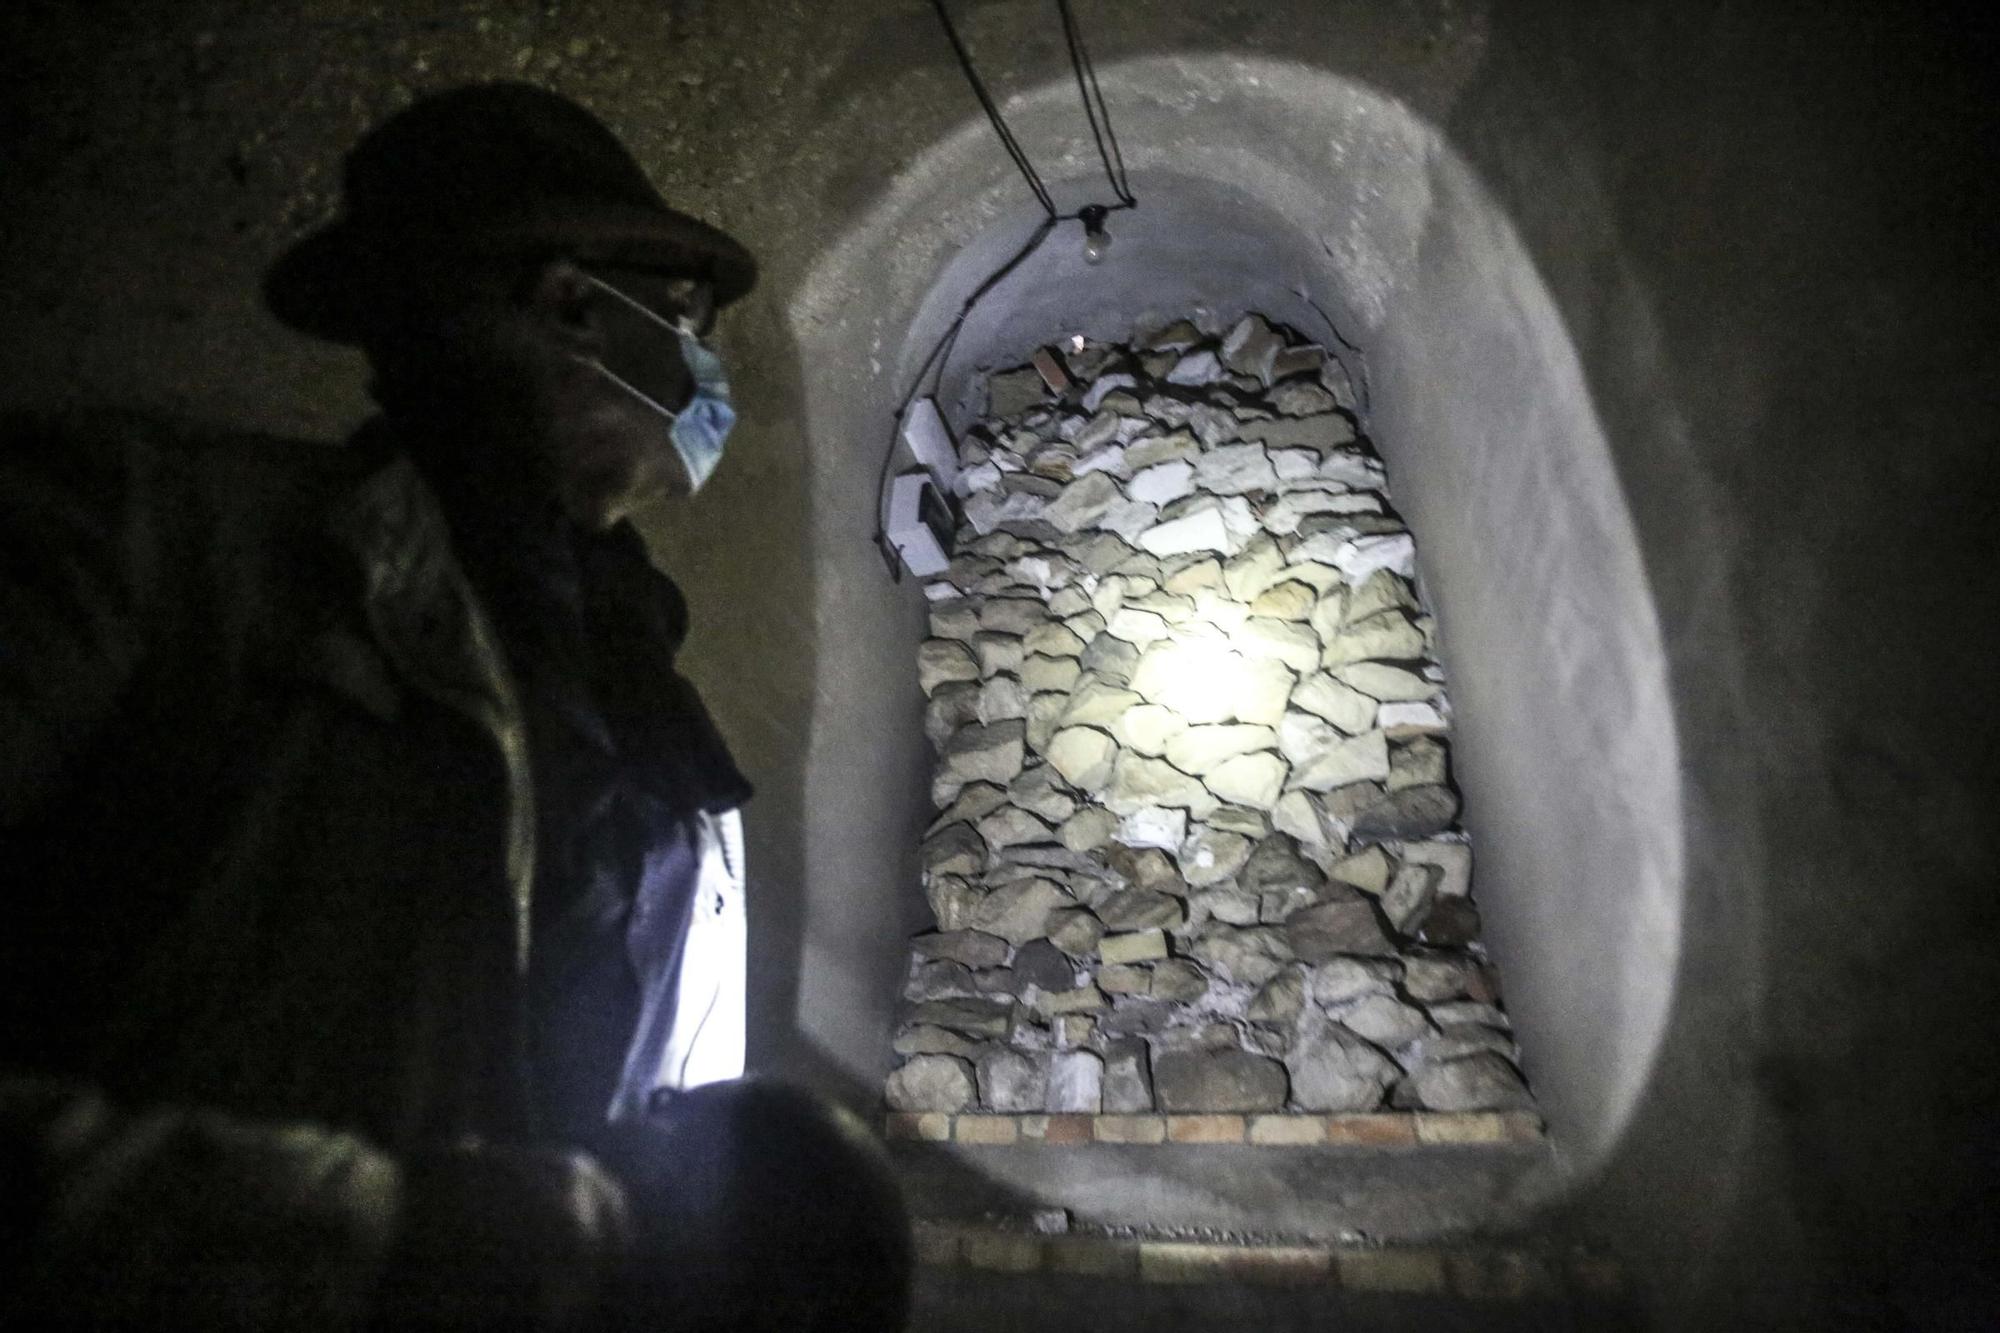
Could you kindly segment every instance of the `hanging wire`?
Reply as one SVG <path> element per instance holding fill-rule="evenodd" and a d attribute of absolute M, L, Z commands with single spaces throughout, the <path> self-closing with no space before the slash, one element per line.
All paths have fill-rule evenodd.
<path fill-rule="evenodd" d="M 1069 0 L 1055 0 L 1062 20 L 1071 61 L 1079 92 L 1107 178 L 1120 203 L 1127 207 L 1135 206 L 1137 201 L 1129 189 L 1129 178 L 1096 74 Z"/>
<path fill-rule="evenodd" d="M 882 521 L 882 501 L 900 435 L 900 425 L 929 375 L 934 395 L 938 392 L 953 348 L 966 321 L 979 302 L 1043 244 L 1062 218 L 1053 214 L 1041 220 L 1024 244 L 1006 261 L 984 279 L 966 298 L 945 333 L 940 337 L 914 375 L 893 416 L 887 447 L 883 451 L 875 489 L 876 523 L 873 539 L 895 581 L 901 581 L 900 558 L 887 537 Z"/>
<path fill-rule="evenodd" d="M 881 457 L 875 491 L 876 523 L 872 539 L 894 580 L 901 581 L 901 562 L 883 527 L 883 500 L 900 436 L 900 426 L 928 376 L 933 397 L 940 391 L 948 363 L 964 325 L 979 302 L 1042 245 L 1060 222 L 1082 220 L 1087 226 L 1100 225 L 1105 214 L 1137 207 L 1094 68 L 1068 0 L 1057 0 L 1072 66 L 1097 148 L 1118 204 L 1090 205 L 1071 213 L 1059 213 L 1053 197 L 1004 119 L 978 72 L 942 0 L 931 1 L 962 72 L 995 132 L 1046 215 L 1023 245 L 970 293 L 943 334 L 925 357 L 893 413 L 887 444 Z"/>
<path fill-rule="evenodd" d="M 994 130 L 1045 212 L 1052 218 L 1058 213 L 1053 199 L 1025 152 L 1014 137 L 974 65 L 949 15 L 944 0 L 931 0 L 961 69 Z"/>

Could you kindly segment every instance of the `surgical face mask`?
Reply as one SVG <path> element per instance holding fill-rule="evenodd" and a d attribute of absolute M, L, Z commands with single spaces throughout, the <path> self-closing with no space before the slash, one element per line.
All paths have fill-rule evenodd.
<path fill-rule="evenodd" d="M 683 359 L 695 381 L 695 394 L 679 412 L 673 411 L 604 364 L 600 358 L 578 358 L 670 422 L 670 437 L 689 479 L 691 491 L 699 491 L 720 462 L 726 439 L 736 419 L 726 374 L 719 356 L 684 326 L 669 322 L 639 301 L 591 274 L 592 283 L 648 320 L 676 336 Z"/>

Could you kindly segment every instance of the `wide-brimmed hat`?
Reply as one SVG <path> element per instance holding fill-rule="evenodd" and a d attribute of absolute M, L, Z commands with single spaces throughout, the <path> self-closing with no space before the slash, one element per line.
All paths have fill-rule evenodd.
<path fill-rule="evenodd" d="M 748 294 L 757 279 L 755 261 L 743 246 L 718 229 L 668 206 L 615 135 L 586 109 L 554 93 L 525 84 L 497 83 L 462 88 L 426 97 L 374 128 L 345 158 L 343 211 L 333 222 L 296 243 L 266 273 L 264 291 L 268 306 L 284 324 L 333 342 L 360 343 L 381 323 L 385 308 L 443 264 L 548 252 L 699 278 L 713 284 L 718 308 Z"/>

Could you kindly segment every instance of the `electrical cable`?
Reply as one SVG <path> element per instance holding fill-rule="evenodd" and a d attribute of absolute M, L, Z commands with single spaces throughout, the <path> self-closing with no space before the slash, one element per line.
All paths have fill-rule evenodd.
<path fill-rule="evenodd" d="M 949 41 L 959 65 L 995 132 L 1044 210 L 1053 219 L 1057 211 L 1052 197 L 1028 157 L 1015 138 L 975 68 L 970 56 L 949 16 L 944 0 L 932 0 L 933 7 Z"/>
<path fill-rule="evenodd" d="M 1120 202 L 1127 207 L 1135 206 L 1137 201 L 1129 189 L 1129 178 L 1096 74 L 1069 0 L 1056 0 L 1079 92 L 1107 178 Z"/>
<path fill-rule="evenodd" d="M 901 582 L 901 567 L 898 555 L 889 541 L 882 523 L 882 499 L 898 444 L 900 425 L 929 375 L 934 395 L 938 390 L 951 352 L 966 321 L 979 302 L 1044 243 L 1062 217 L 1053 214 L 1039 222 L 1027 241 L 1006 261 L 985 278 L 964 301 L 945 333 L 939 338 L 917 370 L 894 413 L 887 446 L 883 452 L 876 485 L 876 524 L 873 540 L 883 556 L 893 580 Z"/>
<path fill-rule="evenodd" d="M 875 492 L 876 523 L 872 538 L 894 581 L 901 581 L 901 563 L 883 525 L 883 500 L 900 435 L 900 427 L 928 375 L 934 396 L 940 391 L 947 366 L 962 329 L 979 302 L 1044 243 L 1060 221 L 1083 221 L 1087 227 L 1099 227 L 1106 214 L 1138 207 L 1095 72 L 1068 0 L 1057 0 L 1071 63 L 1094 139 L 1108 179 L 1119 202 L 1113 205 L 1090 205 L 1071 213 L 1059 213 L 1048 189 L 1004 119 L 979 74 L 946 8 L 945 0 L 931 2 L 961 70 L 1002 145 L 1046 215 L 1025 243 L 975 287 L 920 365 L 892 415 L 889 438 L 879 466 Z"/>

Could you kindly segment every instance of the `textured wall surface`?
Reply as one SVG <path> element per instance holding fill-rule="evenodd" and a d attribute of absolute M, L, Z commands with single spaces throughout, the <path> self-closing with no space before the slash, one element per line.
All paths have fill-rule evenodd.
<path fill-rule="evenodd" d="M 1709 6 L 1165 1 L 1081 6 L 1103 67 L 1157 71 L 1118 90 L 1128 148 L 1149 172 L 1207 183 L 1255 172 L 1304 249 L 1238 271 L 1316 265 L 1345 275 L 1343 321 L 1377 370 L 1374 430 L 1427 558 L 1440 571 L 1478 568 L 1450 543 L 1503 542 L 1519 605 L 1478 601 L 1440 572 L 1432 588 L 1459 712 L 1470 821 L 1492 866 L 1533 864 L 1537 820 L 1587 828 L 1556 787 L 1481 822 L 1485 802 L 1531 794 L 1537 765 L 1624 753 L 1589 797 L 1623 820 L 1664 754 L 1608 708 L 1534 759 L 1509 708 L 1506 614 L 1606 651 L 1573 656 L 1574 684 L 1622 662 L 1637 716 L 1666 710 L 1675 863 L 1620 834 L 1601 847 L 1665 867 L 1658 885 L 1606 869 L 1574 902 L 1671 937 L 1670 983 L 1633 989 L 1659 1030 L 1642 1067 L 1586 1040 L 1626 1024 L 1538 1011 L 1515 963 L 1554 901 L 1525 887 L 1488 907 L 1532 1067 L 1538 1026 L 1579 1061 L 1617 1066 L 1601 1101 L 1549 1106 L 1580 1156 L 1572 1206 L 1625 1244 L 1675 1323 L 1714 1328 L 1720 1309 L 1802 1323 L 1827 1310 L 1950 1298 L 1993 1220 L 1981 1201 L 1999 1095 L 1982 1033 L 1997 975 L 1990 670 L 1973 633 L 1993 618 L 1994 274 L 1983 247 L 1995 200 L 1992 118 L 1973 81 L 1992 61 L 1990 34 L 1894 7 Z M 255 306 L 262 264 L 332 204 L 338 152 L 416 90 L 482 77 L 528 77 L 582 98 L 622 131 L 675 200 L 736 230 L 766 259 L 766 283 L 723 332 L 748 420 L 710 491 L 650 523 L 657 554 L 688 588 L 699 630 L 693 666 L 762 791 L 753 813 L 761 1059 L 842 1085 L 883 1041 L 897 967 L 870 950 L 918 924 L 913 857 L 925 805 L 920 695 L 829 645 L 876 635 L 906 655 L 922 633 L 921 599 L 885 583 L 865 531 L 876 448 L 909 354 L 952 302 L 925 304 L 962 245 L 991 242 L 1019 199 L 923 6 L 908 0 L 615 3 L 25 3 L 0 13 L 0 396 L 10 405 L 121 406 L 301 438 L 337 439 L 366 409 L 354 360 L 285 336 Z M 997 88 L 1022 91 L 1031 149 L 1051 178 L 1087 182 L 1095 165 L 1078 122 L 1035 112 L 1065 90 L 1059 31 L 1039 3 L 966 3 L 966 34 Z M 1450 152 L 1412 194 L 1355 195 L 1351 184 L 1428 148 L 1380 125 L 1313 140 L 1326 106 L 1258 120 L 1250 61 L 1297 72 L 1298 86 L 1367 88 Z M 1569 498 L 1571 552 L 1465 523 L 1468 486 L 1534 482 Z M 1579 994 L 1614 994 L 1627 975 L 1615 950 L 1565 980 Z M 1204 144 L 1262 142 L 1263 159 L 1204 160 Z M 1607 587 L 1657 625 L 1592 614 Z M 1622 522 L 1618 560 L 1571 577 Z M 1424 457 L 1501 460 L 1485 472 L 1424 465 Z M 1568 375 L 1560 402 L 1518 388 Z M 1603 445 L 1570 451 L 1582 420 Z"/>

